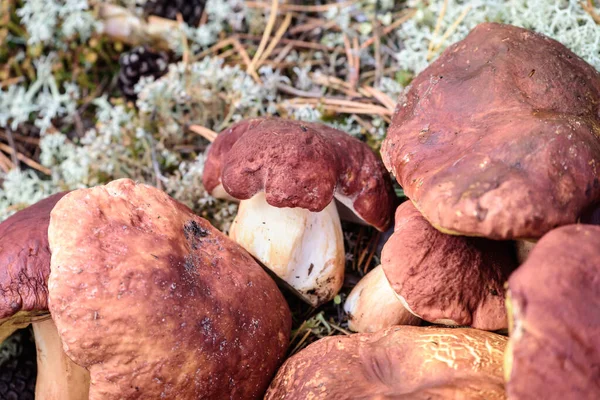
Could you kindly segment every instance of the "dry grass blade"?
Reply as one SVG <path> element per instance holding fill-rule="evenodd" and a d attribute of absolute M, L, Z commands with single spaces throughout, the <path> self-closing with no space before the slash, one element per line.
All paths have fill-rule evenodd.
<path fill-rule="evenodd" d="M 241 57 L 247 68 L 251 65 L 251 60 L 246 50 L 241 44 L 237 38 L 238 37 L 235 37 L 231 38 L 231 43 L 234 47 L 235 50 L 238 51 Z M 260 78 L 257 73 L 256 70 L 251 70 L 250 74 L 255 81 L 260 84 L 261 82 Z"/>
<path fill-rule="evenodd" d="M 426 57 L 428 61 L 432 56 L 433 54 L 435 40 L 437 37 L 441 28 L 441 26 L 448 4 L 448 0 L 444 0 L 440 13 L 438 16 L 434 30 L 431 39 L 429 43 Z"/>
<path fill-rule="evenodd" d="M 250 73 L 256 70 L 256 66 L 262 54 L 266 47 L 277 18 L 279 4 L 279 0 L 272 0 L 270 13 L 268 22 L 260 42 L 257 50 L 250 64 L 247 69 L 247 72 Z"/>
<path fill-rule="evenodd" d="M 287 13 L 283 22 L 278 29 L 275 35 L 272 39 L 268 46 L 257 62 L 254 68 L 258 69 L 270 55 L 281 39 L 286 32 L 291 23 L 292 17 L 292 13 Z"/>
<path fill-rule="evenodd" d="M 436 46 L 433 53 L 437 53 L 441 48 L 445 42 L 449 37 L 456 29 L 464 19 L 472 7 L 473 6 L 469 4 L 463 11 L 450 27 L 448 28 L 440 40 L 440 41 Z"/>
<path fill-rule="evenodd" d="M 368 93 L 368 94 L 376 99 L 387 108 L 393 112 L 397 103 L 386 94 L 372 87 L 368 86 L 364 86 L 360 89 L 362 89 Z"/>
<path fill-rule="evenodd" d="M 580 3 L 582 7 L 592 18 L 597 24 L 600 24 L 600 16 L 595 10 L 594 5 L 592 0 L 588 0 L 585 2 L 583 1 Z"/>
<path fill-rule="evenodd" d="M 9 171 L 14 168 L 14 164 L 11 161 L 7 156 L 0 152 L 0 170 L 1 168 L 4 173 L 10 172 Z"/>
<path fill-rule="evenodd" d="M 305 13 L 316 12 L 325 12 L 332 8 L 341 8 L 350 6 L 356 3 L 357 0 L 350 0 L 350 1 L 335 3 L 335 2 L 327 4 L 319 5 L 305 5 L 283 4 L 281 6 L 281 11 L 292 11 Z M 253 8 L 268 8 L 269 4 L 265 2 L 251 1 L 245 2 L 246 7 Z"/>
<path fill-rule="evenodd" d="M 218 135 L 217 133 L 213 131 L 208 128 L 198 125 L 191 125 L 187 128 L 191 131 L 203 137 L 212 143 L 216 138 Z"/>

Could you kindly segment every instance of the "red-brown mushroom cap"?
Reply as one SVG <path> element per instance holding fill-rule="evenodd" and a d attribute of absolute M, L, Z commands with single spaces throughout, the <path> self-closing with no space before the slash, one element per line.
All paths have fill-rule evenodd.
<path fill-rule="evenodd" d="M 383 231 L 391 221 L 395 198 L 390 178 L 378 156 L 364 143 L 339 130 L 320 124 L 274 118 L 257 118 L 242 121 L 218 135 L 208 154 L 203 173 L 204 186 L 210 193 L 221 184 L 228 194 L 240 200 L 248 199 L 260 191 L 264 191 L 269 204 L 276 207 L 298 207 L 321 212 L 336 197 L 366 222 Z"/>
<path fill-rule="evenodd" d="M 561 399 L 594 400 L 600 398 L 600 227 L 588 225 L 569 225 L 550 232 L 539 241 L 524 264 L 510 278 L 507 305 L 512 316 L 510 338 L 506 353 L 507 393 L 510 399 L 518 400 L 529 399 Z"/>
<path fill-rule="evenodd" d="M 275 284 L 248 253 L 187 208 L 157 189 L 127 180 L 118 180 L 104 186 L 74 191 L 62 199 L 52 211 L 48 234 L 52 254 L 49 287 L 50 308 L 67 354 L 78 364 L 88 369 L 91 375 L 90 400 L 131 399 L 187 399 L 210 398 L 252 399 L 263 395 L 273 374 L 285 355 L 291 324 L 290 312 L 284 299 Z"/>
<path fill-rule="evenodd" d="M 490 23 L 479 24 L 464 40 L 451 46 L 414 80 L 404 102 L 399 103 L 382 149 L 383 160 L 416 206 L 436 228 L 458 234 L 489 237 L 494 239 L 537 238 L 556 226 L 574 223 L 583 211 L 600 200 L 600 112 L 600 74 L 561 44 L 544 36 L 513 26 Z"/>
<path fill-rule="evenodd" d="M 496 400 L 505 398 L 502 374 L 502 361 L 506 338 L 490 332 L 461 328 L 421 327 L 404 326 L 389 328 L 375 333 L 328 337 L 315 342 L 286 361 L 273 381 L 264 400 L 297 399 L 411 399 L 433 399 Z"/>
<path fill-rule="evenodd" d="M 58 193 L 16 213 L 0 224 L 0 323 L 20 312 L 29 315 L 39 312 L 48 312 L 47 298 L 48 294 L 47 285 L 48 276 L 50 272 L 50 253 L 47 233 L 50 217 L 50 212 L 55 205 L 66 193 Z"/>
<path fill-rule="evenodd" d="M 382 265 L 389 283 L 412 313 L 429 322 L 454 325 L 471 326 L 479 329 L 490 330 L 506 329 L 508 325 L 504 301 L 505 293 L 504 285 L 509 275 L 517 266 L 512 243 L 444 234 L 433 227 L 420 213 L 411 202 L 404 202 L 396 211 L 394 233 L 386 243 L 382 252 Z"/>

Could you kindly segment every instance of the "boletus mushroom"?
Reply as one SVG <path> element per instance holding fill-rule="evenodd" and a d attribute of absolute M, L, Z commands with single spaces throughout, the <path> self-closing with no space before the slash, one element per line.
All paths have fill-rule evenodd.
<path fill-rule="evenodd" d="M 239 210 L 230 230 L 231 237 L 299 293 L 304 300 L 315 306 L 330 300 L 338 293 L 343 281 L 345 257 L 342 232 L 335 199 L 362 221 L 384 231 L 391 221 L 395 197 L 389 176 L 379 158 L 367 145 L 343 132 L 324 125 L 276 118 L 247 119 L 219 134 L 208 152 L 203 177 L 204 186 L 214 196 L 240 200 Z"/>
<path fill-rule="evenodd" d="M 290 332 L 291 318 L 289 309 L 275 283 L 247 252 L 186 207 L 156 188 L 123 179 L 98 187 L 73 191 L 58 202 L 52 211 L 48 234 L 52 255 L 49 282 L 49 306 L 66 353 L 74 362 L 88 370 L 91 378 L 89 400 L 134 399 L 194 399 L 205 398 L 252 399 L 261 397 L 285 354 Z"/>
<path fill-rule="evenodd" d="M 510 339 L 507 347 L 505 368 L 507 393 L 509 398 L 514 400 L 537 399 L 571 399 L 590 400 L 600 398 L 600 226 L 584 225 L 569 225 L 553 230 L 541 238 L 525 263 L 512 274 L 508 282 L 507 306 L 509 310 L 510 326 Z"/>
<path fill-rule="evenodd" d="M 460 328 L 424 327 L 403 326 L 388 328 L 379 332 L 329 337 L 317 341 L 287 360 L 277 374 L 265 396 L 265 400 L 298 399 L 408 399 L 439 399 L 494 400 L 505 398 L 502 374 L 502 363 L 506 337 L 489 332 L 474 329 Z"/>
<path fill-rule="evenodd" d="M 504 284 L 510 274 L 518 265 L 511 242 L 450 235 L 438 231 L 427 221 L 411 202 L 407 201 L 398 207 L 396 212 L 394 232 L 384 246 L 381 259 L 382 265 L 376 282 L 359 283 L 348 297 L 352 302 L 346 302 L 345 309 L 349 316 L 349 327 L 358 331 L 370 331 L 378 327 L 385 327 L 395 324 L 409 324 L 414 321 L 407 320 L 399 311 L 401 306 L 416 316 L 432 323 L 456 326 L 467 326 L 490 331 L 506 329 L 508 325 L 504 303 Z M 394 322 L 394 315 L 403 317 Z M 361 307 L 365 311 L 361 313 L 356 311 Z"/>
<path fill-rule="evenodd" d="M 555 227 L 573 223 L 589 208 L 600 201 L 600 142 L 598 131 L 600 124 L 600 73 L 561 44 L 549 38 L 518 27 L 493 23 L 483 23 L 474 28 L 465 39 L 448 47 L 440 57 L 414 79 L 404 101 L 398 105 L 382 149 L 383 160 L 417 208 L 434 227 L 447 233 L 502 239 L 536 239 Z"/>
<path fill-rule="evenodd" d="M 56 328 L 48 312 L 48 292 L 47 283 L 50 270 L 50 250 L 48 242 L 48 229 L 51 209 L 67 193 L 58 193 L 18 212 L 1 223 L 0 230 L 0 341 L 2 341 L 17 329 L 32 324 L 37 348 L 36 400 L 53 400 L 57 399 L 74 400 L 87 399 L 89 380 L 87 372 L 73 362 L 63 351 Z"/>

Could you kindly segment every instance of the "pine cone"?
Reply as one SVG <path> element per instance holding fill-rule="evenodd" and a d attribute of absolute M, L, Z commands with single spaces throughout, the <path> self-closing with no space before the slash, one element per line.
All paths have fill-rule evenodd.
<path fill-rule="evenodd" d="M 129 100 L 135 101 L 137 97 L 134 87 L 142 77 L 152 76 L 156 79 L 167 73 L 168 59 L 167 54 L 161 53 L 156 53 L 144 47 L 136 47 L 129 52 L 121 54 L 119 62 L 120 64 L 120 70 L 118 80 L 119 87 L 124 96 Z"/>
<path fill-rule="evenodd" d="M 183 20 L 189 25 L 194 27 L 197 26 L 200 20 L 201 16 L 206 4 L 206 0 L 147 0 L 144 6 L 144 11 L 146 15 L 153 15 L 169 19 L 176 20 L 177 13 L 181 13 Z"/>
<path fill-rule="evenodd" d="M 16 332 L 3 343 L 0 349 L 1 354 L 0 361 L 0 400 L 25 400 L 34 399 L 36 377 L 37 372 L 36 355 L 36 348 L 32 336 L 31 329 L 23 329 Z"/>

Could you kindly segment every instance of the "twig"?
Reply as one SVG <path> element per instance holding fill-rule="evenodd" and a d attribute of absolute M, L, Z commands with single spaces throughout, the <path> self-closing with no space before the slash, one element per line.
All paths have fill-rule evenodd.
<path fill-rule="evenodd" d="M 272 0 L 270 13 L 268 22 L 260 42 L 257 50 L 250 64 L 247 69 L 247 73 L 248 72 L 255 70 L 258 62 L 262 54 L 266 47 L 268 42 L 276 20 L 279 4 L 279 0 Z"/>
<path fill-rule="evenodd" d="M 296 96 L 306 98 L 320 98 L 322 97 L 322 93 L 318 92 L 310 92 L 297 89 L 286 84 L 280 83 L 278 84 L 277 85 L 277 89 L 285 93 Z"/>
<path fill-rule="evenodd" d="M 368 86 L 363 86 L 362 89 L 364 90 L 377 100 L 387 108 L 393 112 L 396 106 L 396 102 L 392 99 L 386 94 L 372 87 Z"/>
<path fill-rule="evenodd" d="M 190 51 L 188 42 L 187 37 L 183 28 L 182 29 L 184 22 L 182 15 L 178 12 L 176 15 L 176 19 L 179 24 L 179 28 L 181 35 L 182 44 L 183 48 L 182 61 L 185 65 L 189 65 L 190 55 Z"/>
<path fill-rule="evenodd" d="M 42 173 L 47 175 L 51 175 L 51 170 L 45 167 L 33 160 L 18 152 L 16 156 L 19 161 L 20 161 L 32 168 L 37 170 Z M 8 154 L 12 152 L 11 147 L 0 142 L 0 149 Z"/>
<path fill-rule="evenodd" d="M 279 43 L 287 44 L 291 44 L 295 47 L 305 48 L 323 51 L 327 52 L 331 52 L 336 50 L 336 48 L 324 45 L 317 43 L 291 39 L 282 38 Z M 239 38 L 251 40 L 259 40 L 262 38 L 254 35 L 246 34 L 238 34 Z"/>
<path fill-rule="evenodd" d="M 187 128 L 191 131 L 203 137 L 212 143 L 216 138 L 218 134 L 208 128 L 198 125 L 191 125 Z"/>
<path fill-rule="evenodd" d="M 235 37 L 230 37 L 228 38 L 223 40 L 219 42 L 207 49 L 197 54 L 194 58 L 197 60 L 204 58 L 204 57 L 217 52 L 219 50 L 229 45 L 233 44 Z"/>
<path fill-rule="evenodd" d="M 14 168 L 14 164 L 10 161 L 10 159 L 0 152 L 0 169 L 1 169 L 6 173 L 10 171 L 10 170 Z"/>

